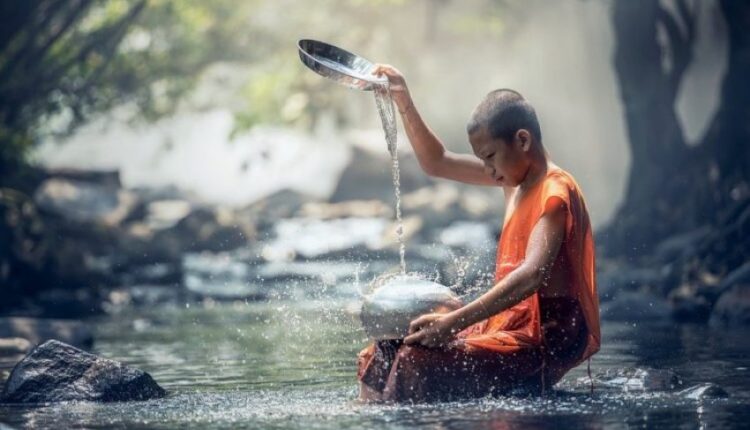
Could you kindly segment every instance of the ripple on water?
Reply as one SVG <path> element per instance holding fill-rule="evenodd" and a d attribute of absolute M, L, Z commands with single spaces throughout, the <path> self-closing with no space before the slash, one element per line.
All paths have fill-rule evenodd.
<path fill-rule="evenodd" d="M 518 397 L 490 398 L 469 401 L 410 405 L 366 405 L 355 402 L 356 392 L 355 388 L 321 389 L 296 387 L 291 389 L 236 391 L 217 393 L 184 393 L 155 401 L 108 404 L 98 404 L 83 402 L 54 405 L 26 411 L 23 422 L 27 423 L 64 425 L 99 426 L 115 425 L 194 428 L 233 428 L 261 426 L 279 427 L 332 426 L 344 428 L 354 425 L 395 427 L 444 423 L 501 423 L 523 425 L 554 423 L 558 419 L 565 419 L 574 423 L 603 424 L 620 422 L 630 417 L 635 410 L 642 416 L 665 411 L 694 412 L 698 407 L 707 408 L 712 403 L 700 403 L 673 393 L 624 393 L 602 392 L 592 395 L 559 391 L 548 397 L 522 398 Z"/>
<path fill-rule="evenodd" d="M 747 369 L 750 365 L 743 332 L 707 332 L 708 328 L 638 327 L 611 324 L 603 326 L 603 348 L 591 363 L 597 389 L 591 396 L 585 366 L 572 370 L 549 396 L 538 398 L 509 397 L 424 405 L 364 405 L 356 402 L 355 355 L 366 343 L 355 317 L 347 313 L 351 300 L 314 300 L 305 303 L 279 302 L 205 308 L 141 310 L 97 320 L 97 353 L 143 368 L 171 393 L 168 398 L 146 402 L 111 404 L 77 403 L 52 405 L 36 408 L 0 406 L 0 421 L 23 427 L 46 428 L 358 428 L 362 427 L 397 428 L 434 425 L 443 428 L 532 427 L 575 428 L 622 427 L 729 427 L 750 419 L 746 406 L 750 397 Z M 668 384 L 659 389 L 645 382 L 661 369 L 672 369 L 685 383 L 677 389 Z M 716 390 L 703 384 L 711 382 L 727 390 L 729 398 L 714 398 L 705 394 Z M 121 330 L 137 319 L 149 321 L 138 330 Z M 711 337 L 710 345 L 695 341 Z M 668 373 L 657 381 L 672 381 Z M 711 353 L 712 360 L 695 360 Z"/>

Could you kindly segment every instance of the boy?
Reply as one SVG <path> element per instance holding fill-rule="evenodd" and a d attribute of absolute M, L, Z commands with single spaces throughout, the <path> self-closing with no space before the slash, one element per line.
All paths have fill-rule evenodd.
<path fill-rule="evenodd" d="M 518 388 L 537 393 L 559 381 L 565 373 L 598 351 L 600 344 L 598 301 L 594 276 L 594 249 L 590 222 L 582 194 L 573 177 L 552 162 L 542 144 L 542 135 L 534 109 L 519 93 L 506 89 L 490 92 L 473 112 L 466 129 L 475 157 L 449 152 L 423 121 L 412 100 L 402 74 L 390 65 L 378 65 L 373 73 L 388 78 L 392 97 L 400 113 L 409 140 L 423 170 L 430 175 L 478 185 L 501 186 L 505 194 L 506 210 L 502 233 L 498 246 L 495 285 L 478 299 L 452 312 L 424 315 L 412 321 L 409 334 L 403 341 L 384 341 L 371 345 L 360 353 L 358 361 L 361 399 L 367 401 L 429 401 L 503 394 Z"/>

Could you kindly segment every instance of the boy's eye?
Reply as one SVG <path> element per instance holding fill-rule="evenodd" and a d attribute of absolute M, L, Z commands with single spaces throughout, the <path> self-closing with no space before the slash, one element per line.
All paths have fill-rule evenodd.
<path fill-rule="evenodd" d="M 486 159 L 492 159 L 490 158 L 494 157 L 495 153 L 494 152 L 489 154 L 486 157 Z"/>

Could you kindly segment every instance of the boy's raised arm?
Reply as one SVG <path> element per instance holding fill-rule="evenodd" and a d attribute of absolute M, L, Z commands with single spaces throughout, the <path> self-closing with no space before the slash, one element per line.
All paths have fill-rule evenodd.
<path fill-rule="evenodd" d="M 410 95 L 403 75 L 396 69 L 389 65 L 377 65 L 373 73 L 379 76 L 385 75 L 390 83 L 390 91 L 394 101 L 400 113 L 408 139 L 412 146 L 421 167 L 429 175 L 479 185 L 497 186 L 496 182 L 484 171 L 484 164 L 473 156 L 466 154 L 458 154 L 447 151 L 442 143 L 425 123 L 416 108 Z"/>

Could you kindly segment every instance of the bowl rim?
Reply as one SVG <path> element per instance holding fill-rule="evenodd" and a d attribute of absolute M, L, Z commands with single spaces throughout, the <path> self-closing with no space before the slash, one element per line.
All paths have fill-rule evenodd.
<path fill-rule="evenodd" d="M 339 51 L 344 54 L 352 57 L 362 59 L 371 65 L 375 65 L 375 63 L 365 57 L 352 53 L 352 52 L 332 44 L 315 39 L 309 38 L 302 38 L 297 40 L 297 45 L 299 53 L 309 60 L 313 62 L 331 73 L 345 76 L 352 79 L 378 85 L 383 84 L 388 82 L 388 79 L 384 77 L 379 78 L 375 77 L 371 78 L 363 75 L 356 75 L 339 70 L 332 69 L 321 62 L 304 48 L 303 44 L 307 43 L 323 45 L 329 48 Z M 344 67 L 351 70 L 349 66 L 341 65 Z M 313 69 L 313 71 L 318 71 Z"/>

